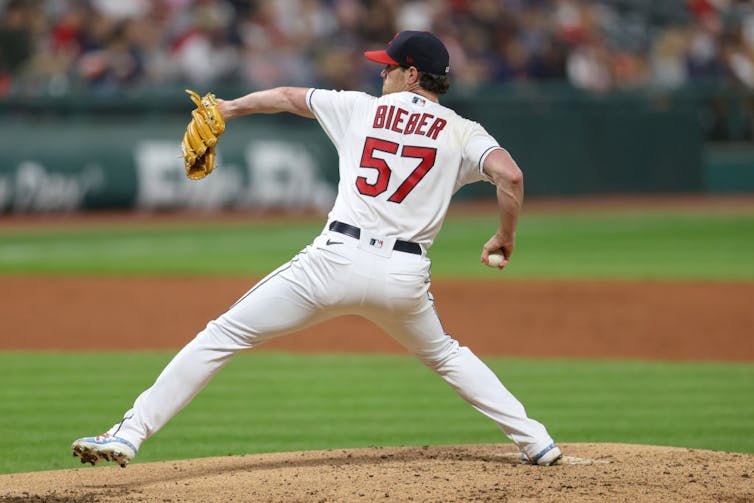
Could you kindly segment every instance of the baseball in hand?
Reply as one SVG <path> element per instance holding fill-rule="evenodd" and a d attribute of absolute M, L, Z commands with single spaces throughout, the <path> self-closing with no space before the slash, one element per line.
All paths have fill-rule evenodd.
<path fill-rule="evenodd" d="M 493 252 L 488 255 L 488 263 L 489 267 L 498 268 L 502 264 L 505 259 L 503 254 L 499 252 Z"/>

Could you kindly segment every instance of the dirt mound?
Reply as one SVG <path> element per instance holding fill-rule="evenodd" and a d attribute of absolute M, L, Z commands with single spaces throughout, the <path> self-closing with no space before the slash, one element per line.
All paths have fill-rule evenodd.
<path fill-rule="evenodd" d="M 307 501 L 432 501 L 455 502 L 486 501 L 686 501 L 754 501 L 754 456 L 692 449 L 619 444 L 562 444 L 565 455 L 561 465 L 550 467 L 535 467 L 522 464 L 515 446 L 507 444 L 329 450 L 237 456 L 136 464 L 123 469 L 116 466 L 4 475 L 0 475 L 0 501 L 90 502 L 261 501 L 278 502 Z"/>

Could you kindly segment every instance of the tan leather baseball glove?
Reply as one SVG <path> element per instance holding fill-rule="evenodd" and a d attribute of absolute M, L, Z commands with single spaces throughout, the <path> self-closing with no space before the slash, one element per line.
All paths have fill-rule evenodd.
<path fill-rule="evenodd" d="M 187 178 L 195 180 L 201 179 L 213 172 L 215 160 L 215 147 L 220 136 L 225 131 L 225 122 L 219 110 L 214 94 L 208 93 L 201 97 L 195 91 L 186 90 L 197 107 L 191 112 L 192 118 L 187 126 L 182 142 L 182 150 Z"/>

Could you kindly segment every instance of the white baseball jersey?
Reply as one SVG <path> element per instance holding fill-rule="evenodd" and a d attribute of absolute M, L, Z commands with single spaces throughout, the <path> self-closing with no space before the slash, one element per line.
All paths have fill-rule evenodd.
<path fill-rule="evenodd" d="M 461 117 L 452 110 L 412 92 L 393 93 L 377 98 L 362 92 L 309 89 L 307 96 L 308 105 L 338 151 L 340 179 L 337 198 L 328 218 L 355 225 L 372 233 L 418 243 L 426 249 L 430 247 L 439 231 L 453 194 L 465 184 L 487 179 L 481 168 L 487 155 L 500 145 L 481 125 Z"/>

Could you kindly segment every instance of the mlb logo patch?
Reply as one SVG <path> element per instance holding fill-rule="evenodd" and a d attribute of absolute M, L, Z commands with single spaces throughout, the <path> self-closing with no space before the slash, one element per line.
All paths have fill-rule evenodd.
<path fill-rule="evenodd" d="M 359 239 L 359 248 L 368 252 L 369 253 L 385 257 L 391 257 L 396 239 L 396 238 L 382 236 L 370 234 L 362 229 Z"/>
<path fill-rule="evenodd" d="M 414 96 L 412 99 L 412 103 L 415 104 L 421 105 L 422 106 L 426 105 L 426 100 L 418 96 Z"/>

